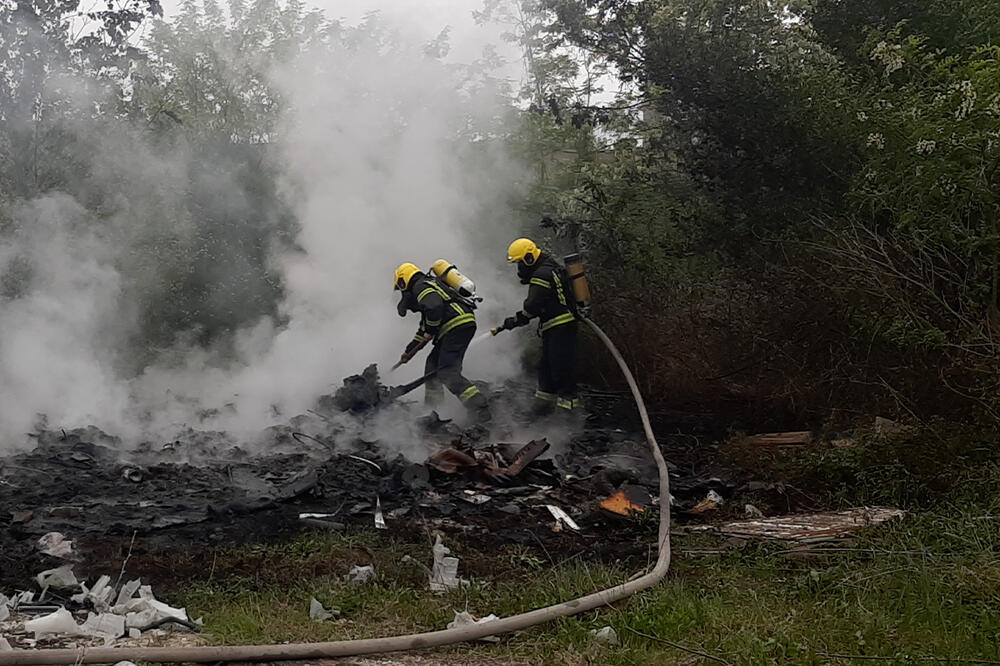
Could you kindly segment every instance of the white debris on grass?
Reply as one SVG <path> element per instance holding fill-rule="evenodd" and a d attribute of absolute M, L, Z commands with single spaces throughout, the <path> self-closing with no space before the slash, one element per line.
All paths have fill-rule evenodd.
<path fill-rule="evenodd" d="M 363 584 L 375 580 L 377 576 L 373 565 L 362 566 L 354 565 L 351 569 L 347 576 L 348 581 L 355 584 Z"/>
<path fill-rule="evenodd" d="M 340 614 L 339 610 L 334 608 L 328 609 L 324 608 L 322 604 L 316 599 L 312 598 L 310 601 L 310 617 L 312 620 L 321 622 L 326 620 L 331 619 Z"/>
<path fill-rule="evenodd" d="M 429 581 L 430 589 L 435 592 L 444 592 L 467 584 L 469 582 L 458 578 L 457 574 L 459 562 L 459 558 L 450 555 L 451 551 L 443 543 L 440 535 L 436 535 L 436 539 L 433 549 L 433 563 Z"/>
<path fill-rule="evenodd" d="M 85 583 L 80 583 L 82 592 L 71 597 L 71 600 L 82 605 L 88 601 L 92 604 L 94 608 L 100 612 L 109 611 L 111 598 L 114 594 L 114 588 L 110 586 L 110 576 L 102 575 L 93 586 L 89 588 Z"/>
<path fill-rule="evenodd" d="M 186 609 L 172 607 L 155 599 L 150 586 L 138 586 L 139 598 L 127 600 L 124 604 L 116 605 L 115 612 L 125 615 L 127 627 L 142 628 L 159 621 L 172 618 L 189 621 Z"/>
<path fill-rule="evenodd" d="M 122 587 L 117 598 L 115 606 L 124 606 L 137 592 L 141 585 L 141 579 L 136 579 L 131 581 L 126 582 Z"/>
<path fill-rule="evenodd" d="M 603 645 L 616 646 L 620 646 L 620 641 L 615 630 L 610 626 L 606 626 L 599 629 L 590 630 L 589 634 L 593 636 L 595 641 Z"/>
<path fill-rule="evenodd" d="M 176 608 L 157 600 L 149 586 L 142 586 L 140 580 L 126 581 L 117 593 L 109 575 L 102 576 L 90 587 L 83 581 L 77 581 L 70 564 L 39 573 L 35 578 L 37 584 L 44 589 L 38 601 L 44 600 L 46 591 L 51 588 L 78 587 L 82 592 L 71 597 L 72 601 L 92 607 L 95 612 L 89 612 L 85 621 L 80 624 L 70 611 L 63 607 L 40 617 L 28 618 L 17 614 L 19 606 L 35 603 L 35 593 L 26 591 L 19 593 L 11 600 L 0 594 L 0 622 L 6 622 L 4 632 L 23 623 L 23 634 L 20 630 L 13 635 L 21 635 L 18 647 L 34 647 L 41 636 L 50 639 L 78 637 L 100 640 L 109 646 L 122 637 L 141 638 L 143 629 L 162 620 L 173 619 L 187 623 L 191 622 L 184 608 Z M 24 634 L 34 634 L 34 640 L 27 639 Z M 112 599 L 116 599 L 114 606 L 110 605 Z"/>
<path fill-rule="evenodd" d="M 474 624 L 480 624 L 495 621 L 499 619 L 494 613 L 482 618 L 477 618 L 466 611 L 461 612 L 455 612 L 454 620 L 447 625 L 447 629 L 452 629 L 458 627 Z M 499 637 L 490 635 L 479 639 L 483 641 L 496 643 L 500 641 Z"/>
<path fill-rule="evenodd" d="M 106 643 L 110 643 L 126 634 L 125 627 L 125 617 L 111 613 L 101 613 L 99 614 L 89 613 L 86 621 L 81 625 L 80 630 L 86 635 L 104 639 Z"/>
<path fill-rule="evenodd" d="M 24 622 L 24 630 L 35 634 L 36 640 L 42 636 L 53 635 L 59 635 L 80 636 L 85 635 L 69 611 L 64 608 L 59 608 L 55 612 Z"/>

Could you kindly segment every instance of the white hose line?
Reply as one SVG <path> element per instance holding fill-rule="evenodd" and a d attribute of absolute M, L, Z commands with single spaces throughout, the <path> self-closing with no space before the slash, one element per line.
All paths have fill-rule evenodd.
<path fill-rule="evenodd" d="M 381 638 L 298 644 L 198 647 L 44 649 L 0 651 L 0 666 L 15 665 L 110 663 L 121 661 L 170 663 L 185 662 L 256 662 L 313 659 L 352 656 L 437 647 L 526 629 L 542 623 L 595 609 L 616 602 L 653 586 L 664 578 L 670 566 L 670 495 L 668 469 L 652 431 L 647 411 L 634 378 L 621 355 L 603 331 L 588 319 L 584 319 L 606 346 L 619 364 L 635 399 L 648 443 L 659 473 L 659 505 L 660 513 L 658 557 L 652 570 L 634 580 L 573 600 L 494 621 L 425 633 Z"/>

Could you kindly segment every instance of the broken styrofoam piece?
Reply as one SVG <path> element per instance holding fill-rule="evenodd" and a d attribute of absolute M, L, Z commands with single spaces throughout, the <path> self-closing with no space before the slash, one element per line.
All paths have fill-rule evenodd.
<path fill-rule="evenodd" d="M 328 610 L 316 599 L 313 597 L 310 601 L 310 618 L 315 621 L 323 621 L 334 618 L 340 614 L 339 610 L 332 608 Z"/>
<path fill-rule="evenodd" d="M 90 613 L 87 619 L 80 627 L 81 631 L 89 635 L 100 638 L 111 639 L 118 639 L 126 633 L 125 626 L 125 617 L 111 613 L 102 613 L 98 614 Z"/>
<path fill-rule="evenodd" d="M 36 580 L 39 586 L 44 590 L 51 588 L 58 589 L 76 587 L 79 583 L 72 570 L 72 565 L 65 565 L 57 568 L 44 571 L 40 573 L 36 576 Z"/>
<path fill-rule="evenodd" d="M 579 531 L 580 529 L 577 523 L 561 508 L 553 505 L 546 505 L 546 507 L 550 513 L 556 520 L 556 524 L 559 529 L 561 529 L 562 524 L 575 531 Z"/>
<path fill-rule="evenodd" d="M 179 608 L 173 607 L 156 599 L 150 586 L 140 585 L 140 580 L 134 580 L 124 585 L 119 596 L 119 601 L 111 610 L 116 614 L 125 616 L 125 627 L 130 628 L 142 628 L 159 621 L 172 618 L 188 621 L 189 619 L 185 608 Z M 137 590 L 139 594 L 139 598 L 131 598 Z"/>
<path fill-rule="evenodd" d="M 141 631 L 137 628 L 133 627 L 129 628 L 127 634 L 130 639 L 137 639 L 141 638 Z"/>
<path fill-rule="evenodd" d="M 24 631 L 34 633 L 36 639 L 43 635 L 58 634 L 75 636 L 86 635 L 77 624 L 70 612 L 63 607 L 52 613 L 24 622 Z"/>
<path fill-rule="evenodd" d="M 482 618 L 477 618 L 466 611 L 461 612 L 455 612 L 454 620 L 447 625 L 447 629 L 452 629 L 463 626 L 474 624 L 482 624 L 500 619 L 494 613 Z M 491 635 L 478 639 L 486 642 L 499 643 L 501 638 Z"/>
<path fill-rule="evenodd" d="M 457 577 L 459 558 L 450 555 L 451 551 L 443 543 L 440 535 L 437 535 L 435 543 L 432 550 L 434 559 L 429 580 L 430 590 L 437 592 L 443 592 L 469 583 Z"/>
<path fill-rule="evenodd" d="M 56 532 L 50 532 L 40 537 L 37 543 L 40 551 L 45 554 L 64 559 L 70 559 L 73 555 L 73 541 L 67 539 L 63 534 Z"/>
<path fill-rule="evenodd" d="M 125 605 L 126 610 L 125 619 L 127 627 L 142 628 L 159 621 L 172 618 L 184 620 L 188 620 L 186 609 L 172 607 L 155 599 L 140 599 L 132 600 Z"/>
<path fill-rule="evenodd" d="M 324 519 L 334 517 L 338 515 L 337 513 L 299 513 L 297 517 L 301 520 L 308 519 Z"/>
<path fill-rule="evenodd" d="M 362 584 L 375 580 L 377 576 L 373 565 L 361 566 L 353 565 L 346 579 L 351 583 Z"/>
<path fill-rule="evenodd" d="M 6 606 L 12 610 L 16 610 L 20 606 L 30 604 L 34 601 L 35 596 L 34 592 L 29 591 L 25 591 L 17 594 L 6 601 Z"/>
<path fill-rule="evenodd" d="M 110 585 L 110 576 L 102 575 L 93 586 L 89 588 L 85 583 L 80 583 L 82 592 L 71 597 L 72 601 L 82 604 L 88 601 L 92 604 L 93 608 L 99 612 L 105 612 L 111 609 L 110 603 L 111 599 L 114 594 L 114 589 Z"/>
<path fill-rule="evenodd" d="M 141 586 L 141 580 L 139 579 L 126 582 L 122 587 L 116 601 L 115 608 L 125 605 L 130 599 L 132 599 L 137 591 Z"/>
<path fill-rule="evenodd" d="M 11 651 L 13 650 L 12 646 L 9 643 L 6 638 L 0 636 L 0 652 Z"/>
<path fill-rule="evenodd" d="M 613 646 L 619 646 L 620 642 L 616 632 L 611 626 L 606 626 L 599 629 L 590 630 L 590 633 L 598 643 Z"/>

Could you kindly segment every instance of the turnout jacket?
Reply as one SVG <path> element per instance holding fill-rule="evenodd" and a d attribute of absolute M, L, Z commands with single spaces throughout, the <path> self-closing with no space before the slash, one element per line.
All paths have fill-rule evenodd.
<path fill-rule="evenodd" d="M 566 293 L 569 286 L 565 279 L 565 274 L 561 266 L 551 257 L 543 253 L 533 266 L 519 266 L 519 275 L 522 283 L 529 285 L 529 292 L 522 309 L 516 316 L 518 325 L 524 325 L 537 316 L 540 320 L 539 331 L 544 332 L 555 327 L 577 321 L 571 306 Z"/>
<path fill-rule="evenodd" d="M 457 327 L 475 323 L 474 313 L 463 304 L 455 300 L 429 276 L 421 274 L 415 277 L 409 288 L 403 293 L 407 310 L 421 313 L 421 321 L 415 336 L 406 349 L 407 354 L 431 337 L 436 342 Z"/>

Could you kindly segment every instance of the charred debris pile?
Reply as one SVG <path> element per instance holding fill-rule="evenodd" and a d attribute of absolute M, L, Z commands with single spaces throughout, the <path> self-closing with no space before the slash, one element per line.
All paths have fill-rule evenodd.
<path fill-rule="evenodd" d="M 555 539 L 572 535 L 608 538 L 615 534 L 607 522 L 653 509 L 658 491 L 656 470 L 641 435 L 603 426 L 599 413 L 585 424 L 548 424 L 542 435 L 528 441 L 506 440 L 504 424 L 463 428 L 426 410 L 408 410 L 427 456 L 419 461 L 389 454 L 379 441 L 365 441 L 356 425 L 377 417 L 381 410 L 400 408 L 372 365 L 360 375 L 349 377 L 335 394 L 320 398 L 314 410 L 269 429 L 255 447 L 242 446 L 226 433 L 190 429 L 172 442 L 146 442 L 133 447 L 94 427 L 37 432 L 35 449 L 0 460 L 0 554 L 20 566 L 5 566 L 7 583 L 51 563 L 38 557 L 41 542 L 56 535 L 84 546 L 115 536 L 158 540 L 182 547 L 281 537 L 307 524 L 338 529 L 360 525 L 389 530 L 436 528 L 508 543 L 534 543 L 540 531 Z M 727 498 L 737 489 L 737 482 L 687 467 L 673 470 L 675 506 L 694 509 L 710 497 Z M 523 423 L 531 422 L 517 413 L 515 393 L 510 387 L 493 387 L 491 399 Z M 595 396 L 592 404 L 606 404 L 610 397 Z"/>

